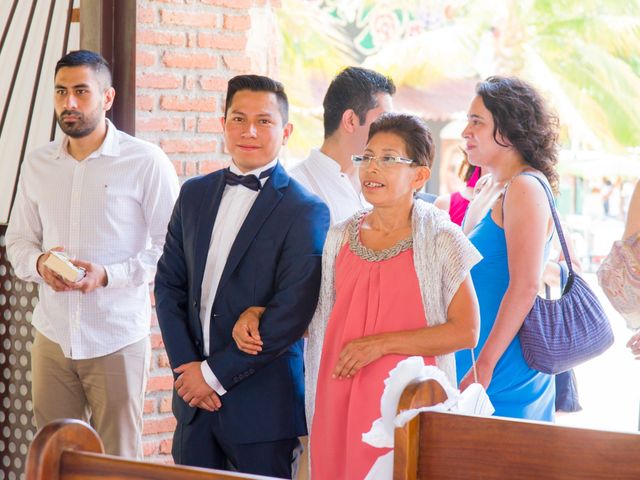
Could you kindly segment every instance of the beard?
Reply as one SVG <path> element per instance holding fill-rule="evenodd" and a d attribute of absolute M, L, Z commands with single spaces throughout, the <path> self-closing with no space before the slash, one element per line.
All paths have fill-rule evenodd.
<path fill-rule="evenodd" d="M 75 138 L 82 138 L 92 133 L 96 128 L 101 120 L 99 113 L 100 109 L 92 112 L 87 116 L 81 112 L 69 110 L 63 110 L 56 118 L 58 124 L 63 132 L 70 137 Z M 76 117 L 76 121 L 72 123 L 64 123 L 64 117 L 69 115 Z"/>

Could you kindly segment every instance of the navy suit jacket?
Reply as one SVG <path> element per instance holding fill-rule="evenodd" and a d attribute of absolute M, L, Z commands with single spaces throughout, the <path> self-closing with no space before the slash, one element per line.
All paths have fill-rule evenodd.
<path fill-rule="evenodd" d="M 213 414 L 230 441 L 237 443 L 264 442 L 297 437 L 306 433 L 304 408 L 303 336 L 316 307 L 320 283 L 322 250 L 329 223 L 329 211 L 319 198 L 311 194 L 285 172 L 279 163 L 257 197 L 230 250 L 214 301 L 211 320 L 209 357 L 204 357 L 202 327 L 200 319 L 201 286 L 213 228 L 225 185 L 223 171 L 190 180 L 183 185 L 169 224 L 163 255 L 159 261 L 155 281 L 156 311 L 172 369 L 189 362 L 206 360 L 227 393 L 221 397 L 222 408 Z M 234 324 L 245 309 L 254 305 L 266 307 L 259 326 L 264 349 L 256 356 L 243 353 L 237 347 L 231 335 Z M 185 403 L 174 390 L 173 410 L 178 422 L 189 423 L 202 411 Z"/>

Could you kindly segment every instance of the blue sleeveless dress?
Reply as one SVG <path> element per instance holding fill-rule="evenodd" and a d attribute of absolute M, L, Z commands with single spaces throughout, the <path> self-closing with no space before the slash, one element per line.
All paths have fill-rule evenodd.
<path fill-rule="evenodd" d="M 554 421 L 555 388 L 554 377 L 529 368 L 523 357 L 519 339 L 517 334 L 496 365 L 487 393 L 496 410 L 494 415 L 499 416 L 545 421 Z M 490 210 L 469 235 L 469 239 L 482 255 L 484 259 L 474 266 L 471 271 L 472 280 L 479 300 L 481 324 L 478 346 L 474 350 L 476 359 L 484 344 L 493 326 L 502 300 L 509 283 L 509 278 L 506 240 L 504 230 L 493 221 Z M 470 349 L 455 353 L 458 384 L 472 366 Z M 546 243 L 544 258 L 548 258 L 549 242 Z"/>

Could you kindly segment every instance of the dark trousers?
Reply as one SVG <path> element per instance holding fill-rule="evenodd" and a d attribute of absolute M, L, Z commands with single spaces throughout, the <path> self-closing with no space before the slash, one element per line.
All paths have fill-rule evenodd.
<path fill-rule="evenodd" d="M 236 471 L 244 473 L 254 474 L 292 479 L 292 464 L 299 453 L 299 438 L 286 439 L 268 442 L 238 444 L 230 442 L 220 427 L 217 414 L 200 410 L 190 424 L 185 424 L 178 422 L 173 440 L 172 453 L 174 460 L 177 464 L 208 468 Z"/>

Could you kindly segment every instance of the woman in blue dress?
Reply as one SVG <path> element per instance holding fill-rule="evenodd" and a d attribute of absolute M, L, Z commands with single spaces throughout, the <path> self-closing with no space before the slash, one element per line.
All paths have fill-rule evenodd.
<path fill-rule="evenodd" d="M 470 350 L 458 352 L 456 356 L 458 380 L 462 391 L 475 379 L 484 386 L 496 410 L 495 415 L 536 420 L 553 421 L 555 390 L 553 377 L 528 368 L 522 354 L 518 332 L 535 299 L 548 253 L 549 242 L 553 232 L 553 221 L 544 189 L 535 176 L 549 183 L 553 190 L 557 190 L 558 176 L 554 168 L 557 161 L 557 118 L 549 112 L 540 94 L 526 82 L 512 77 L 491 77 L 477 85 L 476 94 L 469 108 L 467 125 L 462 134 L 470 163 L 489 173 L 480 180 L 464 221 L 463 228 L 484 259 L 470 271 L 480 304 L 481 326 L 479 343 L 475 349 L 476 371 L 474 375 Z"/>

